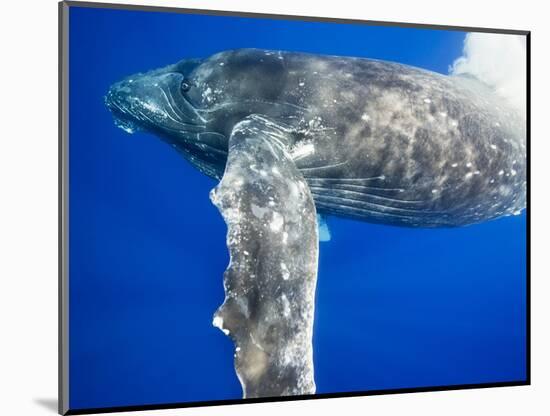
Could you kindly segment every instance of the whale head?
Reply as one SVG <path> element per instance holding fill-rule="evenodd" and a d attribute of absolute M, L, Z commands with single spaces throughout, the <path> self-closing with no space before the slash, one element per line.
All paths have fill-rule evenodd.
<path fill-rule="evenodd" d="M 144 73 L 134 74 L 112 85 L 105 97 L 105 103 L 112 113 L 118 126 L 130 133 L 140 130 L 153 130 L 157 133 L 163 133 L 174 136 L 197 133 L 205 129 L 205 121 L 187 96 L 188 85 L 187 75 L 198 62 L 190 60 L 186 60 L 179 63 Z"/>
<path fill-rule="evenodd" d="M 197 101 L 192 95 L 197 93 L 197 87 L 190 77 L 192 70 L 201 64 L 199 60 L 185 60 L 178 63 L 148 72 L 135 74 L 111 85 L 105 97 L 105 104 L 112 114 L 116 125 L 128 133 L 144 131 L 157 135 L 185 156 L 204 173 L 216 177 L 222 172 L 227 154 L 227 140 L 224 135 L 218 132 L 205 111 L 198 106 Z"/>
<path fill-rule="evenodd" d="M 252 114 L 268 115 L 273 121 L 283 121 L 286 125 L 299 118 L 300 108 L 283 95 L 287 87 L 287 71 L 279 53 L 254 49 L 242 49 L 221 52 L 203 60 L 186 60 L 155 70 L 130 76 L 112 85 L 105 97 L 105 103 L 112 113 L 117 126 L 130 133 L 140 130 L 155 134 L 174 147 L 202 172 L 217 178 L 221 178 L 227 157 L 228 141 L 234 126 L 240 121 Z"/>

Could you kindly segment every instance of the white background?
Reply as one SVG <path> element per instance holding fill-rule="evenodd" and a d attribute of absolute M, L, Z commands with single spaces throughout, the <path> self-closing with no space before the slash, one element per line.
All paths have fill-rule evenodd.
<path fill-rule="evenodd" d="M 57 394 L 57 5 L 55 0 L 2 1 L 0 20 L 0 107 L 0 286 L 0 413 L 4 415 L 53 415 Z M 548 128 L 550 117 L 548 105 L 549 51 L 549 15 L 543 1 L 505 2 L 501 0 L 450 1 L 404 0 L 336 1 L 274 0 L 262 3 L 253 0 L 133 1 L 135 3 L 273 13 L 518 29 L 532 31 L 532 323 L 532 386 L 464 391 L 425 393 L 311 401 L 142 412 L 148 415 L 233 415 L 325 413 L 393 415 L 516 415 L 520 414 L 535 415 L 550 414 L 549 327 L 549 256 L 545 238 L 550 218 L 548 196 L 550 143 Z"/>

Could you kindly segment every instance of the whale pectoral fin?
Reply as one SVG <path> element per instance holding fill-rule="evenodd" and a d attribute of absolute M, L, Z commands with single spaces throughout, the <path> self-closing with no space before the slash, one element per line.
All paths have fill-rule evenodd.
<path fill-rule="evenodd" d="M 327 242 L 331 240 L 331 233 L 327 223 L 326 220 L 325 216 L 321 215 L 322 214 L 317 214 L 318 229 L 319 239 L 320 242 Z"/>
<path fill-rule="evenodd" d="M 225 301 L 215 313 L 213 323 L 233 339 L 236 347 L 235 368 L 243 389 L 243 397 L 261 397 L 311 394 L 315 392 L 313 373 L 312 336 L 318 255 L 318 235 L 315 205 L 307 184 L 285 149 L 288 138 L 285 130 L 261 116 L 250 116 L 235 126 L 229 141 L 229 151 L 225 172 L 221 181 L 211 192 L 211 199 L 223 216 L 228 227 L 227 242 L 231 261 L 224 275 Z"/>

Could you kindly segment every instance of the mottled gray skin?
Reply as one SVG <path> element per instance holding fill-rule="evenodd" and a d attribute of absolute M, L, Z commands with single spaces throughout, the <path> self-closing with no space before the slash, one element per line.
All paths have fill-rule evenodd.
<path fill-rule="evenodd" d="M 526 185 L 525 121 L 478 81 L 464 77 L 451 77 L 395 63 L 358 58 L 322 56 L 299 53 L 244 49 L 219 53 L 200 63 L 187 61 L 124 81 L 109 92 L 108 103 L 118 117 L 162 136 L 203 172 L 218 179 L 222 176 L 227 155 L 227 142 L 234 125 L 250 114 L 261 114 L 293 130 L 291 152 L 296 155 L 295 162 L 310 185 L 318 212 L 395 225 L 431 227 L 465 225 L 519 212 L 525 205 Z M 147 96 L 144 101 L 157 107 L 140 109 L 140 113 L 127 106 L 125 88 L 138 99 L 134 105 L 139 106 L 140 87 Z M 183 76 L 191 89 L 182 93 L 180 87 Z M 152 83 L 158 83 L 157 98 L 151 96 Z M 170 106 L 163 96 L 162 91 L 172 93 Z M 127 114 L 117 110 L 117 103 Z"/>
<path fill-rule="evenodd" d="M 243 389 L 243 398 L 307 394 L 315 392 L 312 344 L 315 290 L 317 277 L 318 243 L 316 212 L 312 196 L 307 183 L 285 150 L 287 138 L 286 132 L 262 117 L 250 116 L 237 124 L 230 139 L 228 160 L 222 181 L 211 191 L 211 198 L 222 214 L 228 227 L 227 242 L 231 260 L 224 276 L 225 299 L 223 305 L 215 312 L 213 323 L 234 340 L 236 349 L 235 368 Z"/>
<path fill-rule="evenodd" d="M 213 323 L 232 338 L 236 344 L 235 365 L 246 398 L 315 393 L 311 342 L 317 269 L 318 236 L 315 220 L 317 212 L 394 225 L 419 227 L 460 226 L 520 212 L 525 204 L 526 185 L 525 121 L 477 80 L 464 77 L 450 77 L 394 63 L 356 58 L 321 56 L 298 53 L 245 49 L 222 52 L 202 61 L 186 61 L 144 74 L 134 75 L 112 86 L 105 100 L 118 125 L 129 132 L 142 128 L 163 138 L 202 172 L 221 181 L 210 195 L 228 225 L 227 244 L 232 258 L 224 277 L 225 301 L 215 314 Z"/>

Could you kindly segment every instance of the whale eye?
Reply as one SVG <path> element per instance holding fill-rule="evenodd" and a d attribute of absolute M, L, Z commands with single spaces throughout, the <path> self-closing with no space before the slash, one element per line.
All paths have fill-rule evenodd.
<path fill-rule="evenodd" d="M 186 79 L 185 78 L 182 82 L 180 87 L 182 92 L 188 92 L 190 90 L 191 86 L 190 82 Z"/>

